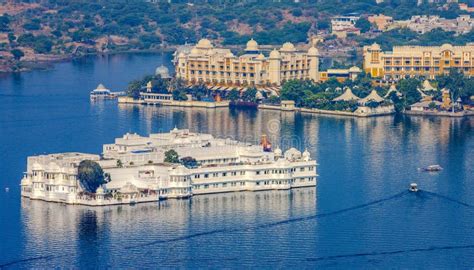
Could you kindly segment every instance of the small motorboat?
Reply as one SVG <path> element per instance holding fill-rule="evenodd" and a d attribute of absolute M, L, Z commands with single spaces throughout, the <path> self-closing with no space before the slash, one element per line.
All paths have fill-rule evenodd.
<path fill-rule="evenodd" d="M 417 184 L 415 183 L 411 183 L 409 189 L 410 192 L 417 192 L 418 190 Z"/>
<path fill-rule="evenodd" d="M 437 172 L 443 170 L 443 168 L 439 165 L 430 165 L 426 167 L 421 169 L 422 171 L 429 172 Z"/>
<path fill-rule="evenodd" d="M 5 192 L 9 192 L 9 187 L 6 187 L 5 190 Z"/>

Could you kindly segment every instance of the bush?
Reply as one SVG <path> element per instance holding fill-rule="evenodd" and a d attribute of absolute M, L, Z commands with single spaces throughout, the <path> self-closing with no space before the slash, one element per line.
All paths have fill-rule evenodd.
<path fill-rule="evenodd" d="M 178 163 L 180 162 L 178 153 L 175 150 L 171 149 L 165 152 L 165 157 L 164 162 L 173 163 Z"/>
<path fill-rule="evenodd" d="M 24 55 L 23 51 L 22 51 L 19 49 L 13 49 L 11 52 L 15 60 L 20 60 Z"/>

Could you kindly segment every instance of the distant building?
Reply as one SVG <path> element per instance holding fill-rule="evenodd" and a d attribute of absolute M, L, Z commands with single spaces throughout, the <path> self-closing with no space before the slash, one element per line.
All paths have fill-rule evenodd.
<path fill-rule="evenodd" d="M 465 46 L 454 46 L 449 44 L 445 44 L 441 46 L 395 46 L 392 51 L 382 51 L 380 46 L 376 42 L 370 46 L 365 46 L 363 50 L 364 62 L 364 71 L 374 77 L 382 78 L 386 80 L 396 80 L 409 77 L 423 77 L 429 79 L 434 79 L 437 75 L 448 74 L 451 69 L 455 69 L 463 73 L 468 76 L 474 76 L 474 44 L 469 44 Z"/>
<path fill-rule="evenodd" d="M 474 12 L 474 7 L 469 7 L 468 4 L 464 3 L 459 3 L 459 9 L 465 11 L 470 12 Z"/>
<path fill-rule="evenodd" d="M 214 47 L 208 39 L 202 39 L 190 50 L 183 49 L 175 54 L 176 76 L 181 78 L 192 84 L 197 83 L 204 83 L 209 85 L 232 86 L 258 86 L 273 85 L 278 86 L 286 81 L 294 79 L 309 79 L 315 81 L 319 81 L 319 55 L 318 51 L 315 47 L 311 47 L 306 51 L 297 51 L 295 47 L 292 43 L 286 42 L 279 50 L 275 49 L 266 56 L 260 51 L 258 43 L 252 39 L 248 42 L 243 55 L 237 56 L 232 53 L 230 49 Z"/>
<path fill-rule="evenodd" d="M 361 68 L 354 66 L 348 69 L 329 69 L 326 71 L 321 71 L 320 74 L 320 80 L 322 81 L 326 81 L 330 79 L 331 78 L 336 78 L 336 79 L 341 82 L 349 79 L 354 81 L 361 72 Z"/>
<path fill-rule="evenodd" d="M 405 24 L 407 28 L 420 34 L 424 34 L 433 30 L 439 28 L 445 31 L 455 32 L 457 34 L 465 34 L 471 31 L 474 25 L 474 19 L 471 19 L 470 15 L 461 15 L 455 19 L 448 19 L 442 18 L 438 16 L 428 16 L 425 15 L 421 16 L 412 16 L 410 20 L 401 23 L 401 25 Z"/>
<path fill-rule="evenodd" d="M 394 23 L 393 17 L 384 15 L 382 14 L 378 14 L 380 15 L 372 15 L 368 17 L 368 21 L 371 23 L 376 25 L 378 30 L 383 31 L 387 29 L 388 27 Z"/>
<path fill-rule="evenodd" d="M 337 16 L 332 18 L 331 21 L 331 34 L 335 35 L 339 38 L 344 38 L 348 36 L 350 34 L 356 35 L 360 35 L 360 29 L 356 27 L 355 26 L 356 22 L 360 19 L 360 16 L 351 15 L 349 16 Z"/>

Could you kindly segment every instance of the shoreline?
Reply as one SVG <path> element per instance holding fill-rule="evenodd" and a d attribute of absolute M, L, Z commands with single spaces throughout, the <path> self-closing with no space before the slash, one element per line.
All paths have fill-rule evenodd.
<path fill-rule="evenodd" d="M 474 111 L 470 111 L 454 112 L 440 111 L 442 112 L 430 111 L 406 111 L 402 113 L 411 116 L 426 116 L 445 117 L 458 118 L 474 116 Z"/>
<path fill-rule="evenodd" d="M 22 61 L 16 62 L 12 65 L 7 65 L 3 67 L 8 68 L 12 68 L 19 64 L 21 67 L 16 70 L 7 71 L 7 70 L 0 69 L 0 74 L 16 74 L 24 72 L 28 72 L 36 70 L 47 70 L 53 68 L 55 63 L 60 63 L 72 61 L 78 59 L 85 57 L 92 56 L 104 56 L 124 54 L 135 54 L 158 53 L 170 53 L 174 51 L 177 46 L 171 46 L 161 49 L 128 50 L 121 51 L 119 50 L 106 52 L 88 53 L 83 54 L 79 55 L 65 54 L 55 54 L 47 55 L 52 58 L 48 60 Z"/>

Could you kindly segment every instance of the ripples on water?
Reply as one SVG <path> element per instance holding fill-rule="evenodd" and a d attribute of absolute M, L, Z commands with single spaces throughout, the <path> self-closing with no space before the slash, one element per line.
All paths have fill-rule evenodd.
<path fill-rule="evenodd" d="M 101 81 L 114 90 L 123 89 L 128 81 L 152 70 L 164 60 L 158 55 L 129 55 L 106 58 L 92 58 L 77 62 L 60 64 L 55 70 L 28 73 L 0 78 L 0 152 L 3 158 L 0 167 L 0 265 L 12 268 L 87 267 L 120 267 L 125 268 L 154 267 L 267 267 L 390 268 L 472 268 L 474 259 L 473 219 L 474 189 L 474 158 L 473 119 L 428 118 L 395 116 L 362 119 L 267 111 L 215 110 L 125 106 L 110 102 L 90 104 L 87 93 Z M 320 164 L 318 187 L 291 191 L 249 192 L 197 196 L 189 200 L 172 200 L 156 203 L 95 208 L 54 204 L 20 199 L 18 185 L 28 155 L 47 152 L 78 151 L 99 153 L 102 145 L 129 131 L 144 134 L 169 130 L 174 126 L 255 143 L 266 133 L 273 144 L 286 149 L 290 147 L 307 148 Z M 440 163 L 445 169 L 437 174 L 421 173 L 417 167 Z M 406 192 L 409 182 L 417 182 L 423 191 L 416 194 Z M 10 187 L 10 193 L 3 192 L 6 186 Z"/>

